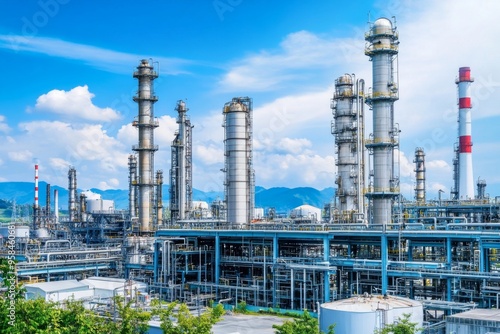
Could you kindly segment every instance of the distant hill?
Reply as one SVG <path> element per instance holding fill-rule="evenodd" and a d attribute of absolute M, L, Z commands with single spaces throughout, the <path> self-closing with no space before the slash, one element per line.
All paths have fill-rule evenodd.
<path fill-rule="evenodd" d="M 291 209 L 304 204 L 308 204 L 316 207 L 321 208 L 327 203 L 332 201 L 334 194 L 334 187 L 326 188 L 322 190 L 318 190 L 310 187 L 288 188 L 284 187 L 277 187 L 266 189 L 257 185 L 255 188 L 255 206 L 266 209 L 273 208 L 279 213 L 288 213 Z M 11 202 L 15 200 L 18 205 L 34 204 L 34 182 L 0 182 L 0 200 Z M 116 209 L 124 209 L 128 208 L 128 190 L 113 189 L 107 190 L 102 190 L 94 188 L 89 190 L 95 193 L 100 194 L 102 199 L 114 200 Z M 197 189 L 193 189 L 193 201 L 204 201 L 210 203 L 216 200 L 224 200 L 224 193 L 215 191 L 205 192 Z M 52 206 L 54 205 L 54 189 L 58 190 L 59 209 L 67 210 L 68 202 L 68 190 L 58 186 L 51 185 L 51 189 L 50 193 Z M 43 181 L 39 183 L 39 206 L 45 206 L 46 202 L 46 197 L 47 183 Z M 169 200 L 169 185 L 163 185 L 163 200 L 166 205 Z M 79 194 L 84 190 L 78 189 Z M 0 201 L 0 205 L 4 202 Z"/>

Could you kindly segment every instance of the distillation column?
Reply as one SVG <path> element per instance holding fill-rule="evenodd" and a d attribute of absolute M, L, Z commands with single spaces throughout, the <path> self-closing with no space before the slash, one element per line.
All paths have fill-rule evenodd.
<path fill-rule="evenodd" d="M 137 216 L 137 195 L 136 191 L 137 183 L 137 159 L 135 155 L 129 155 L 128 161 L 129 173 L 129 214 L 131 219 Z"/>
<path fill-rule="evenodd" d="M 331 132 L 335 137 L 335 143 L 337 146 L 337 159 L 336 163 L 338 171 L 336 182 L 338 189 L 336 195 L 339 200 L 339 204 L 338 208 L 341 214 L 341 219 L 355 222 L 354 213 L 362 214 L 364 211 L 364 197 L 363 193 L 365 176 L 364 171 L 364 112 L 363 108 L 364 104 L 364 82 L 362 79 L 355 81 L 354 75 L 346 74 L 335 80 L 335 90 L 332 103 L 332 112 L 334 119 L 332 122 Z"/>
<path fill-rule="evenodd" d="M 397 74 L 398 34 L 391 21 L 385 18 L 380 18 L 374 22 L 365 38 L 368 43 L 364 53 L 369 56 L 372 62 L 372 71 L 373 81 L 372 94 L 367 100 L 373 111 L 373 130 L 372 137 L 366 145 L 373 157 L 373 184 L 367 196 L 372 202 L 372 216 L 374 224 L 386 224 L 391 222 L 392 202 L 399 192 L 399 180 L 395 174 L 394 161 L 394 149 L 397 145 L 398 130 L 394 126 L 394 102 L 398 99 Z"/>
<path fill-rule="evenodd" d="M 68 205 L 69 217 L 69 221 L 74 222 L 77 218 L 77 187 L 76 170 L 74 167 L 70 167 L 68 174 Z"/>
<path fill-rule="evenodd" d="M 224 121 L 223 125 L 225 129 L 224 135 L 225 157 L 225 194 L 227 209 L 227 222 L 235 224 L 244 225 L 249 224 L 253 215 L 254 201 L 254 175 L 252 161 L 252 100 L 248 97 L 235 98 L 225 104 L 223 110 Z"/>
<path fill-rule="evenodd" d="M 425 164 L 425 154 L 423 148 L 417 148 L 415 151 L 415 158 L 413 162 L 415 163 L 416 182 L 415 193 L 415 198 L 418 203 L 425 203 L 426 199 L 425 182 L 425 171 L 426 173 Z"/>
<path fill-rule="evenodd" d="M 153 70 L 153 66 L 147 60 L 143 59 L 137 69 L 133 74 L 133 77 L 138 79 L 138 90 L 137 95 L 133 97 L 133 100 L 138 103 L 138 118 L 134 120 L 133 125 L 138 128 L 139 144 L 132 149 L 138 153 L 138 180 L 137 184 L 138 196 L 138 219 L 141 232 L 150 232 L 151 230 L 154 213 L 154 153 L 158 148 L 154 143 L 154 129 L 158 127 L 158 123 L 154 116 L 153 104 L 159 99 L 154 94 L 154 89 L 153 82 L 158 76 L 157 72 Z"/>
<path fill-rule="evenodd" d="M 192 208 L 192 125 L 186 115 L 188 110 L 184 101 L 179 100 L 175 109 L 178 113 L 177 123 L 179 127 L 171 147 L 170 193 L 170 206 L 172 223 L 173 221 L 186 219 Z"/>
<path fill-rule="evenodd" d="M 474 199 L 474 181 L 473 176 L 472 153 L 471 124 L 471 109 L 472 107 L 470 89 L 471 83 L 473 79 L 470 74 L 470 67 L 461 67 L 459 70 L 459 76 L 456 81 L 458 88 L 458 95 L 459 115 L 458 119 L 459 127 L 459 143 L 458 147 L 459 159 L 459 170 L 458 174 L 459 180 L 458 199 Z"/>
<path fill-rule="evenodd" d="M 157 226 L 159 225 L 163 225 L 163 199 L 162 201 L 163 195 L 163 171 L 159 169 L 156 173 L 156 201 L 155 199 L 156 205 L 156 222 Z"/>

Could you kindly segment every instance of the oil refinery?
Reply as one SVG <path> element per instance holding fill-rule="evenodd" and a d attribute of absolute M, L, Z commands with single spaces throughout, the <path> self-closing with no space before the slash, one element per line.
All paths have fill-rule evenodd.
<path fill-rule="evenodd" d="M 394 22 L 383 17 L 372 23 L 365 35 L 365 54 L 372 67 L 372 81 L 343 73 L 336 78 L 330 103 L 332 115 L 331 128 L 335 150 L 336 177 L 331 182 L 336 188 L 335 197 L 321 209 L 321 217 L 299 214 L 286 218 L 255 214 L 255 173 L 253 167 L 253 100 L 249 96 L 234 97 L 222 106 L 224 141 L 224 180 L 225 198 L 202 207 L 193 205 L 193 137 L 196 133 L 190 121 L 186 101 L 178 100 L 176 106 L 178 130 L 172 140 L 168 210 L 162 205 L 163 170 L 155 170 L 155 129 L 159 126 L 153 110 L 155 101 L 154 80 L 159 76 L 154 62 L 141 59 L 133 76 L 138 82 L 137 94 L 133 99 L 138 104 L 138 115 L 132 122 L 138 133 L 138 141 L 128 159 L 129 197 L 127 210 L 115 210 L 113 202 L 78 193 L 77 172 L 72 166 L 68 172 L 68 216 L 60 216 L 57 209 L 52 211 L 50 184 L 46 190 L 46 206 L 38 204 L 38 165 L 35 165 L 35 195 L 32 220 L 29 225 L 16 224 L 15 243 L 17 262 L 16 274 L 19 280 L 45 282 L 93 277 L 129 279 L 147 284 L 148 294 L 168 301 L 178 300 L 189 303 L 212 300 L 234 306 L 241 301 L 256 309 L 307 310 L 320 315 L 322 330 L 335 321 L 341 333 L 345 320 L 362 324 L 366 316 L 353 314 L 356 304 L 368 308 L 372 332 L 392 320 L 392 309 L 410 310 L 428 333 L 444 333 L 447 318 L 468 310 L 499 308 L 500 282 L 500 203 L 485 192 L 486 181 L 480 179 L 474 188 L 470 86 L 474 84 L 470 67 L 459 67 L 456 82 L 458 94 L 458 135 L 456 144 L 450 142 L 450 150 L 454 149 L 452 195 L 449 200 L 428 200 L 426 196 L 426 169 L 424 148 L 416 147 L 414 157 L 415 187 L 413 200 L 401 196 L 398 154 L 400 136 L 405 136 L 395 121 L 399 96 L 398 64 L 399 34 Z M 365 128 L 367 117 L 372 117 L 373 129 Z M 53 200 L 58 202 L 58 193 L 54 191 Z"/>

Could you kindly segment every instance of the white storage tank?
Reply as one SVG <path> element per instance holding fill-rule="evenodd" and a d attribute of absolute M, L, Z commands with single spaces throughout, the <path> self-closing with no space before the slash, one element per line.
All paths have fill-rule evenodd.
<path fill-rule="evenodd" d="M 114 210 L 114 201 L 110 200 L 94 199 L 87 199 L 86 202 L 86 206 L 87 212 L 93 213 L 94 212 L 113 212 Z"/>
<path fill-rule="evenodd" d="M 30 227 L 26 225 L 16 225 L 15 228 L 15 237 L 18 238 L 22 238 L 29 239 L 30 235 Z"/>
<path fill-rule="evenodd" d="M 416 323 L 418 328 L 422 328 L 423 318 L 423 308 L 421 303 L 410 299 L 392 296 L 372 295 L 362 295 L 351 298 L 322 304 L 320 307 L 320 330 L 326 333 L 330 325 L 335 324 L 335 334 L 341 334 L 364 333 L 373 333 L 376 329 L 381 329 L 387 324 L 393 323 L 404 316 L 402 314 L 411 314 L 410 321 Z"/>
<path fill-rule="evenodd" d="M 302 205 L 300 206 L 295 208 L 291 210 L 290 217 L 290 218 L 294 219 L 299 218 L 297 219 L 303 218 L 315 220 L 321 220 L 321 209 L 310 205 Z"/>
<path fill-rule="evenodd" d="M 50 238 L 50 235 L 47 229 L 48 228 L 38 228 L 36 231 L 36 237 L 40 239 L 46 239 Z"/>

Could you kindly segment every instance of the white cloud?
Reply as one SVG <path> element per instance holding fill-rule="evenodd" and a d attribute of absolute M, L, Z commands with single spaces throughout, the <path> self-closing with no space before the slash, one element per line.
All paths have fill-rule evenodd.
<path fill-rule="evenodd" d="M 110 180 L 104 181 L 99 182 L 98 189 L 104 190 L 113 189 L 117 189 L 120 184 L 119 180 L 115 178 L 111 178 Z"/>
<path fill-rule="evenodd" d="M 194 147 L 194 154 L 196 157 L 196 163 L 200 163 L 204 165 L 223 164 L 224 162 L 224 151 L 223 146 L 215 143 L 209 143 L 206 145 L 199 144 Z"/>
<path fill-rule="evenodd" d="M 16 151 L 10 151 L 8 152 L 8 156 L 10 160 L 15 161 L 22 162 L 31 161 L 33 154 L 28 150 L 20 150 Z"/>
<path fill-rule="evenodd" d="M 42 165 L 46 165 L 43 179 L 50 183 L 62 185 L 67 184 L 67 171 L 69 166 L 73 166 L 84 176 L 79 176 L 78 179 L 82 186 L 91 188 L 103 180 L 107 181 L 121 174 L 122 186 L 126 188 L 128 148 L 114 138 L 109 136 L 101 125 L 90 125 L 86 124 L 74 125 L 62 122 L 36 121 L 38 122 L 27 122 L 19 124 L 20 133 L 12 138 L 10 144 L 0 148 L 0 152 L 5 154 L 11 161 L 24 163 L 32 166 L 32 160 L 35 155 Z M 15 176 L 18 171 L 14 168 L 10 173 Z"/>
<path fill-rule="evenodd" d="M 68 91 L 54 89 L 49 92 L 38 97 L 34 110 L 37 111 L 44 111 L 58 114 L 68 116 L 72 118 L 79 118 L 94 121 L 112 121 L 121 118 L 118 112 L 108 107 L 104 108 L 100 108 L 91 103 L 95 95 L 89 91 L 88 86 L 78 86 Z"/>
<path fill-rule="evenodd" d="M 6 122 L 6 117 L 4 115 L 0 115 L 0 132 L 7 133 L 11 130 L 7 123 Z"/>
<path fill-rule="evenodd" d="M 305 154 L 269 154 L 263 155 L 257 152 L 254 155 L 254 166 L 256 178 L 256 184 L 265 187 L 271 187 L 285 184 L 289 187 L 298 187 L 305 186 L 314 187 L 320 189 L 333 186 L 334 184 L 335 167 L 334 156 L 329 156 L 323 157 L 313 153 Z"/>
<path fill-rule="evenodd" d="M 74 43 L 59 39 L 33 36 L 34 37 L 15 35 L 0 35 L 0 48 L 12 50 L 16 52 L 21 51 L 44 54 L 50 56 L 81 61 L 84 64 L 103 70 L 115 73 L 129 74 L 131 66 L 138 66 L 138 59 L 150 58 L 150 55 L 130 54 L 89 45 Z M 174 75 L 187 72 L 182 68 L 193 63 L 187 60 L 157 56 L 152 59 L 162 64 L 161 69 L 163 73 Z"/>
<path fill-rule="evenodd" d="M 251 55 L 235 63 L 224 76 L 219 84 L 223 91 L 261 91 L 282 88 L 287 82 L 298 83 L 310 80 L 322 73 L 322 69 L 330 69 L 336 65 L 349 63 L 351 65 L 364 59 L 362 50 L 364 44 L 363 40 L 335 38 L 324 38 L 307 31 L 298 31 L 286 36 L 277 50 L 263 50 L 259 53 Z"/>

